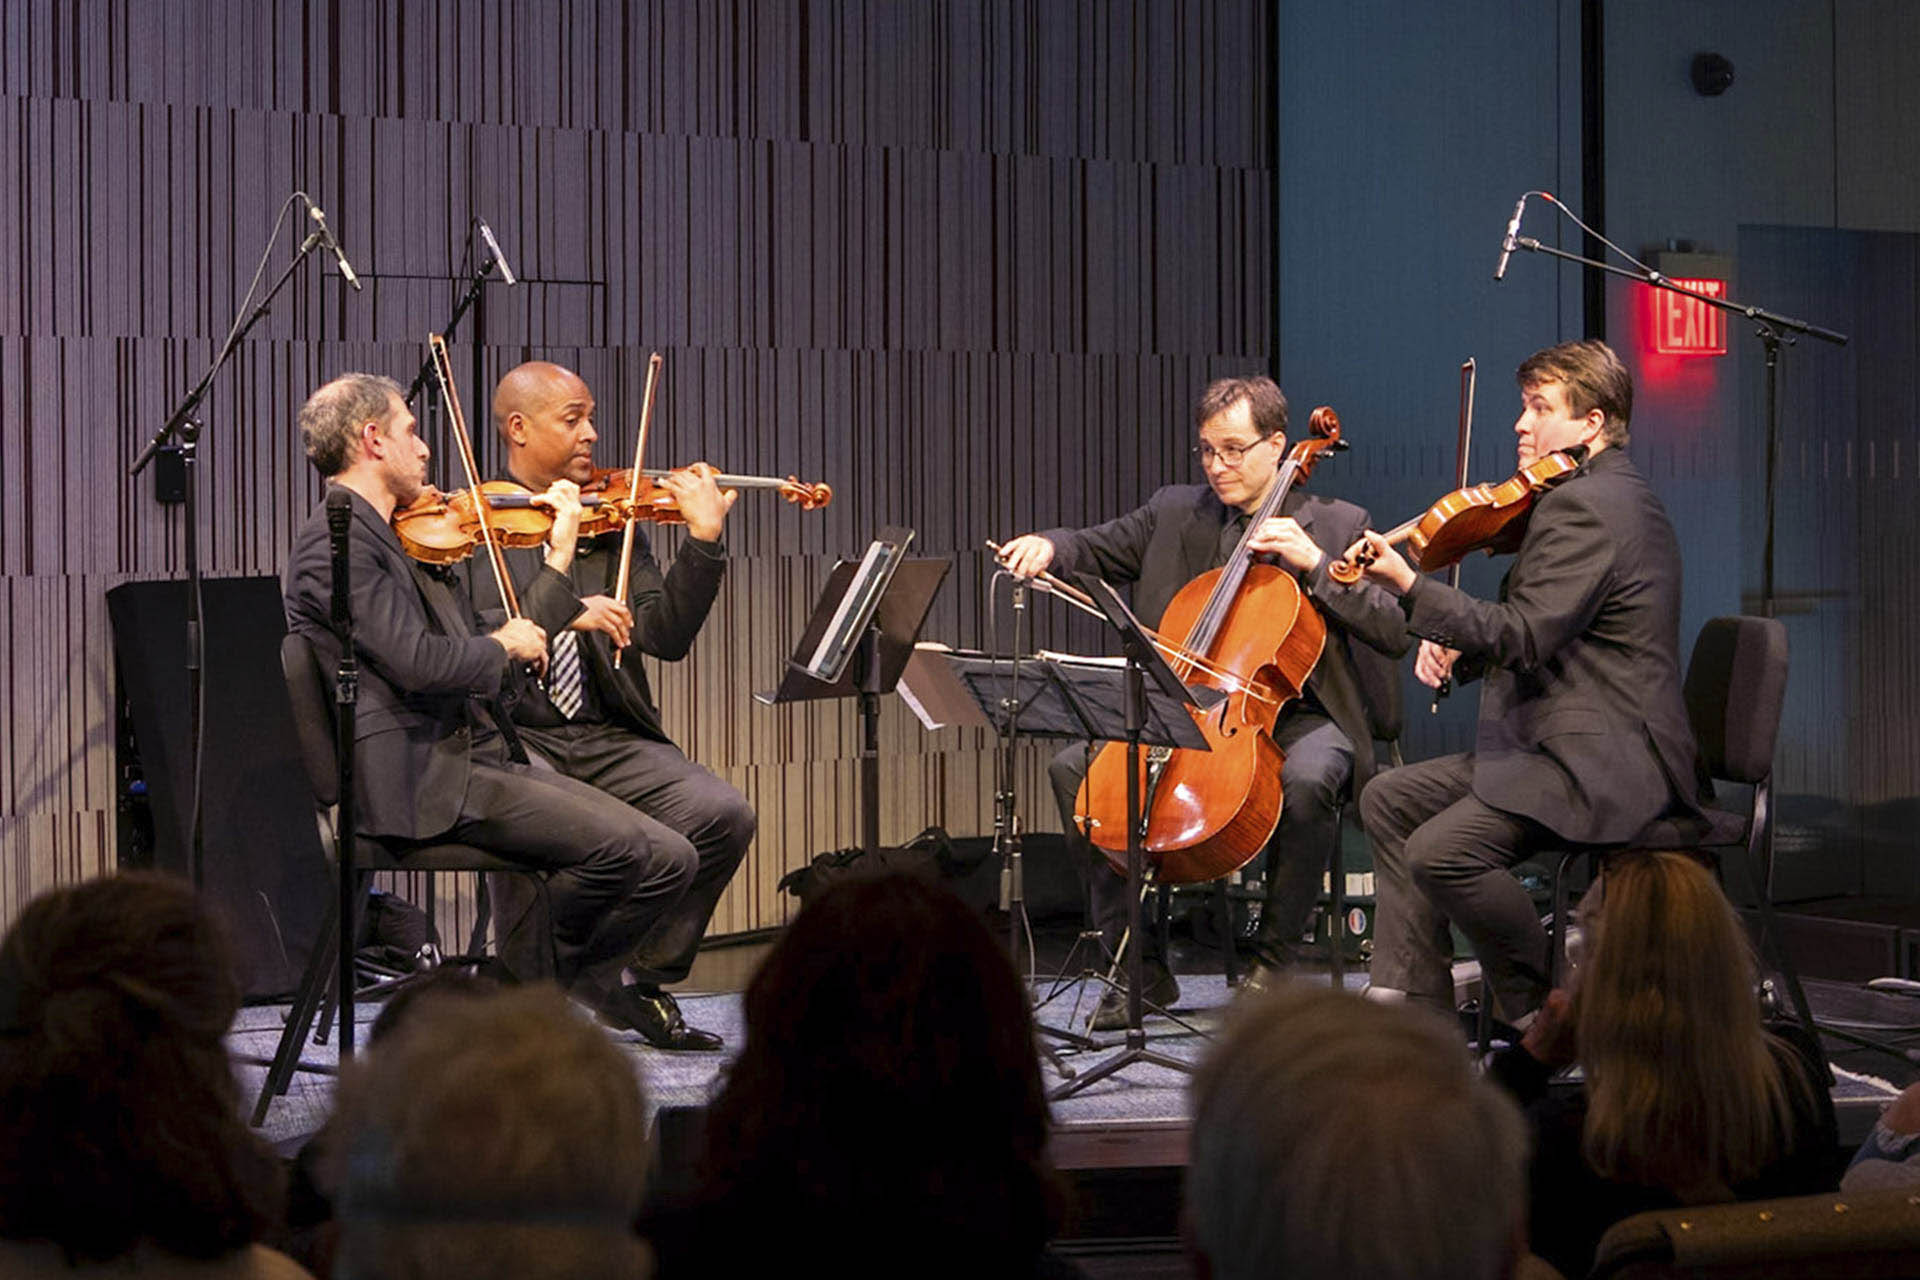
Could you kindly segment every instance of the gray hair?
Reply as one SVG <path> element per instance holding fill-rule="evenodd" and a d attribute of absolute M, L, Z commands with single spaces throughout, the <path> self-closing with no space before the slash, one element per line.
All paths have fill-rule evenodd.
<path fill-rule="evenodd" d="M 645 1247 L 634 1231 L 647 1169 L 646 1107 L 633 1063 L 551 986 L 526 986 L 489 994 L 424 997 L 399 1026 L 342 1074 L 335 1131 L 327 1150 L 339 1226 L 338 1276 L 349 1280 L 627 1280 L 644 1272 Z"/>
<path fill-rule="evenodd" d="M 1491 1084 L 1476 1077 L 1462 1043 L 1440 1019 L 1420 1009 L 1375 1004 L 1341 992 L 1302 984 L 1289 984 L 1238 1012 L 1197 1078 L 1185 1208 L 1195 1243 L 1219 1280 L 1285 1275 L 1312 1280 L 1366 1276 L 1373 1280 L 1494 1280 L 1513 1262 L 1516 1230 L 1525 1215 L 1527 1136 L 1518 1108 Z"/>
<path fill-rule="evenodd" d="M 306 455 L 322 476 L 331 477 L 345 469 L 354 458 L 360 427 L 368 421 L 379 421 L 383 427 L 392 415 L 394 403 L 405 395 L 397 381 L 382 375 L 352 372 L 336 377 L 314 392 L 301 408 L 298 420 Z"/>

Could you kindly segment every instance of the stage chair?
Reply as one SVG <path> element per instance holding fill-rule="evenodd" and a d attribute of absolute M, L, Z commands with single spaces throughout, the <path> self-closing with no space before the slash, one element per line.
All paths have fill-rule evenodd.
<path fill-rule="evenodd" d="M 316 817 L 329 858 L 337 857 L 335 822 L 338 788 L 331 680 L 310 640 L 291 632 L 282 641 L 281 660 L 293 712 L 293 726 L 315 799 Z M 550 920 L 546 874 L 467 845 L 454 843 L 413 844 L 379 841 L 360 834 L 354 841 L 357 881 L 357 918 L 368 897 L 373 873 L 385 871 L 478 873 L 481 877 L 480 909 L 469 954 L 457 960 L 477 961 L 487 923 L 485 874 L 512 873 L 531 876 L 544 920 Z M 295 1070 L 331 1070 L 323 1065 L 302 1064 L 300 1055 L 321 1005 L 332 998 L 339 947 L 352 947 L 357 921 L 340 921 L 337 894 L 330 893 L 322 926 L 251 1116 L 251 1125 L 261 1126 L 273 1098 L 285 1094 Z M 399 983 L 384 982 L 355 996 L 389 994 Z"/>
<path fill-rule="evenodd" d="M 1569 899 L 1567 872 L 1576 858 L 1587 858 L 1590 882 L 1608 856 L 1631 851 L 1681 851 L 1709 857 L 1724 874 L 1723 853 L 1741 850 L 1760 917 L 1759 942 L 1762 961 L 1783 978 L 1799 1021 L 1818 1044 L 1819 1033 L 1797 974 L 1781 945 L 1771 903 L 1771 868 L 1773 825 L 1771 776 L 1788 672 L 1786 628 L 1777 619 L 1736 616 L 1710 619 L 1702 628 L 1689 660 L 1682 691 L 1701 760 L 1713 780 L 1752 787 L 1751 802 L 1739 810 L 1708 808 L 1703 819 L 1659 818 L 1622 846 L 1580 847 L 1563 853 L 1554 874 L 1550 963 L 1554 985 L 1563 980 Z"/>
<path fill-rule="evenodd" d="M 1857 1196 L 1838 1193 L 1643 1213 L 1614 1224 L 1600 1241 L 1590 1280 L 1732 1280 L 1749 1277 L 1912 1277 L 1920 1274 L 1920 1188 L 1879 1190 Z"/>

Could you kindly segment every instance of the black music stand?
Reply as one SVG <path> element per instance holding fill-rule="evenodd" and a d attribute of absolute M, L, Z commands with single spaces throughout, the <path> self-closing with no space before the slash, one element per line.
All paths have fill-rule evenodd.
<path fill-rule="evenodd" d="M 1007 740 L 1022 734 L 1034 737 L 1086 741 L 1128 741 L 1128 668 L 1108 660 L 1049 655 L 1003 659 L 975 653 L 949 652 L 935 655 L 989 724 Z M 1142 692 L 1140 744 L 1210 749 L 1186 708 L 1197 700 L 1183 685 L 1173 697 L 1158 683 Z M 1010 934 L 1014 934 L 1024 907 L 1023 875 L 1017 839 L 1009 844 L 1004 871 Z M 1041 1023 L 1036 1029 L 1081 1048 L 1099 1047 L 1091 1037 Z M 1130 943 L 1123 964 L 1130 958 L 1129 984 L 1138 990 L 1138 948 Z M 1130 876 L 1135 930 L 1143 869 Z M 1130 1030 L 1139 1030 L 1140 1014 L 1133 1009 Z"/>
<path fill-rule="evenodd" d="M 800 701 L 857 697 L 862 728 L 860 760 L 861 794 L 861 845 L 869 857 L 879 849 L 879 698 L 895 689 L 935 595 L 951 565 L 943 559 L 907 559 L 905 553 L 915 533 L 907 528 L 883 527 L 860 561 L 841 560 L 832 571 L 777 689 L 752 695 L 767 706 Z"/>
<path fill-rule="evenodd" d="M 1065 1099 L 1139 1061 L 1192 1074 L 1194 1064 L 1149 1050 L 1143 1026 L 1140 906 L 1144 881 L 1143 804 L 1140 785 L 1142 744 L 1210 750 L 1189 712 L 1202 704 L 1154 647 L 1144 628 L 1112 587 L 1095 574 L 1076 575 L 1094 603 L 1121 638 L 1125 667 L 1079 664 L 1077 670 L 1055 661 L 1050 669 L 1084 721 L 1089 739 L 1127 742 L 1126 820 L 1127 824 L 1128 939 L 1122 959 L 1126 969 L 1128 1025 L 1124 1047 L 1117 1054 L 1049 1094 L 1051 1100 Z M 1151 698 L 1147 683 L 1149 675 L 1154 683 Z"/>

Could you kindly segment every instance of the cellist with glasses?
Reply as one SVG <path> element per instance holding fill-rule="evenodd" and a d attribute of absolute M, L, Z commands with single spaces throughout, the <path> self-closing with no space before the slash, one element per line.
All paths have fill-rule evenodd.
<path fill-rule="evenodd" d="M 1273 517 L 1248 530 L 1278 479 L 1287 450 L 1287 398 L 1270 378 L 1255 376 L 1219 379 L 1207 387 L 1194 408 L 1195 455 L 1207 483 L 1162 487 L 1142 507 L 1103 524 L 1077 530 L 1061 528 L 1018 536 L 1001 549 L 1002 564 L 1022 577 L 1090 571 L 1115 584 L 1133 584 L 1133 609 L 1148 625 L 1158 625 L 1174 598 L 1191 580 L 1228 562 L 1246 538 L 1245 552 L 1289 571 L 1326 624 L 1326 644 L 1299 697 L 1284 704 L 1273 737 L 1283 753 L 1281 813 L 1267 850 L 1267 892 L 1256 939 L 1255 986 L 1300 960 L 1296 949 L 1310 919 L 1336 829 L 1337 806 L 1350 787 L 1355 794 L 1375 770 L 1369 706 L 1382 706 L 1399 678 L 1393 661 L 1410 647 L 1405 617 L 1390 594 L 1365 581 L 1346 587 L 1328 578 L 1326 567 L 1370 525 L 1367 511 L 1351 503 L 1290 490 Z M 1057 754 L 1048 770 L 1096 927 L 1110 953 L 1120 947 L 1128 915 L 1125 882 L 1087 840 L 1075 820 L 1076 798 L 1088 769 L 1089 747 L 1075 743 Z M 1178 986 L 1152 932 L 1142 940 L 1143 999 L 1165 1010 L 1178 999 Z M 1091 1024 L 1102 1031 L 1126 1025 L 1125 995 L 1116 989 L 1105 994 Z"/>

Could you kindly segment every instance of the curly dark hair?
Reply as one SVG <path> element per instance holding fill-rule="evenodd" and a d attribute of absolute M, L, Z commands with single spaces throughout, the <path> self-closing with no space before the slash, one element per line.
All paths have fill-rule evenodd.
<path fill-rule="evenodd" d="M 126 874 L 51 892 L 30 902 L 0 945 L 0 1238 L 53 1240 L 73 1259 L 111 1259 L 146 1240 L 185 1258 L 215 1258 L 261 1239 L 276 1222 L 284 1177 L 278 1159 L 240 1120 L 238 1090 L 223 1042 L 241 999 L 225 935 L 187 884 L 152 874 Z"/>
<path fill-rule="evenodd" d="M 909 876 L 887 875 L 841 882 L 806 907 L 768 957 L 745 994 L 746 1042 L 707 1118 L 703 1201 L 750 1210 L 765 1251 L 830 1249 L 835 1271 L 855 1275 L 912 1256 L 919 1267 L 929 1241 L 939 1241 L 940 1274 L 1010 1274 L 1032 1266 L 1058 1221 L 1064 1197 L 1045 1152 L 1049 1125 L 1028 1007 L 1019 979 L 997 941 L 972 909 L 939 884 Z M 821 1235 L 819 1225 L 844 1219 L 857 1212 L 858 1232 Z"/>

